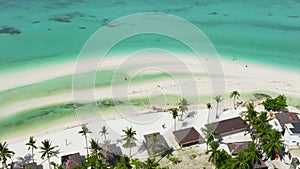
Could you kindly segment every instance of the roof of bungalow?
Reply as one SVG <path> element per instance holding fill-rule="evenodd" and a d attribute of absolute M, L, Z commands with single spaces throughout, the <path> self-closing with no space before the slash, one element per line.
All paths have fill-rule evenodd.
<path fill-rule="evenodd" d="M 284 113 L 277 113 L 276 112 L 275 117 L 279 122 L 281 126 L 282 127 L 283 127 L 287 124 L 292 123 L 300 122 L 299 115 L 298 117 L 297 113 L 286 112 Z"/>
<path fill-rule="evenodd" d="M 219 135 L 223 136 L 240 132 L 245 131 L 247 128 L 247 124 L 243 122 L 242 118 L 241 117 L 237 117 L 229 119 L 228 119 L 212 123 L 208 124 L 205 126 L 212 125 L 215 130 Z"/>
<path fill-rule="evenodd" d="M 254 169 L 267 169 L 268 168 L 266 164 L 263 160 L 260 159 L 259 163 L 257 162 L 256 164 L 255 162 Z"/>
<path fill-rule="evenodd" d="M 120 158 L 122 154 L 121 148 L 115 144 L 107 144 L 103 145 L 101 150 L 100 151 L 101 154 L 105 157 L 107 162 L 112 165 L 115 166 L 120 160 Z"/>
<path fill-rule="evenodd" d="M 228 147 L 231 154 L 234 155 L 235 155 L 242 150 L 247 149 L 250 142 L 248 141 L 244 142 L 240 142 L 226 143 Z"/>
<path fill-rule="evenodd" d="M 203 138 L 199 133 L 194 127 L 184 129 L 175 131 L 173 133 L 178 144 L 182 147 L 187 145 L 199 143 Z"/>
<path fill-rule="evenodd" d="M 149 153 L 158 154 L 163 153 L 169 150 L 170 148 L 164 137 L 158 132 L 154 132 L 156 133 L 152 133 L 144 135 L 145 140 L 146 142 L 146 146 L 148 147 Z"/>
<path fill-rule="evenodd" d="M 82 156 L 81 158 L 80 153 L 73 153 L 75 154 L 71 154 L 65 155 L 61 157 L 61 161 L 63 166 L 66 166 L 66 168 L 73 168 L 82 166 Z"/>

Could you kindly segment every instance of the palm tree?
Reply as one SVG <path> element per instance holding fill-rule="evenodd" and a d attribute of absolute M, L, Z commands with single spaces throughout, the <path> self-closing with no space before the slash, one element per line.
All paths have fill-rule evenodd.
<path fill-rule="evenodd" d="M 99 133 L 103 136 L 104 136 L 106 142 L 106 136 L 108 133 L 109 135 L 108 130 L 106 126 L 102 126 L 101 131 Z"/>
<path fill-rule="evenodd" d="M 268 155 L 268 157 L 273 159 L 276 152 L 280 154 L 283 150 L 284 144 L 283 145 L 283 140 L 281 140 L 281 133 L 279 131 L 273 130 L 266 135 L 262 137 L 263 147 L 264 152 Z"/>
<path fill-rule="evenodd" d="M 34 149 L 37 149 L 37 146 L 35 145 L 36 141 L 33 136 L 30 136 L 28 143 L 25 144 L 28 146 L 28 150 L 29 150 L 31 149 L 32 159 L 34 163 L 34 152 L 33 154 Z"/>
<path fill-rule="evenodd" d="M 218 95 L 214 97 L 215 100 L 217 104 L 216 109 L 216 119 L 219 118 L 218 113 L 219 104 L 222 100 L 222 99 L 221 95 Z"/>
<path fill-rule="evenodd" d="M 217 133 L 214 128 L 211 124 L 207 124 L 209 125 L 206 125 L 206 128 L 202 128 L 200 129 L 205 136 L 207 148 L 207 152 L 208 150 L 208 144 L 209 146 L 211 142 L 214 141 L 215 135 L 217 135 Z"/>
<path fill-rule="evenodd" d="M 210 109 L 212 109 L 211 103 L 208 103 L 206 104 L 208 111 L 207 125 L 209 123 Z"/>
<path fill-rule="evenodd" d="M 7 162 L 7 158 L 12 158 L 12 157 L 14 154 L 14 152 L 8 149 L 8 145 L 7 142 L 4 142 L 3 145 L 0 141 L 0 160 L 1 160 L 4 167 L 5 168 L 7 167 L 6 160 Z"/>
<path fill-rule="evenodd" d="M 172 108 L 171 111 L 174 121 L 174 131 L 176 131 L 176 119 L 178 116 L 178 108 Z"/>
<path fill-rule="evenodd" d="M 91 150 L 91 153 L 93 157 L 96 157 L 96 159 L 99 159 L 99 156 L 98 155 L 100 150 L 102 149 L 98 141 L 97 140 L 91 139 L 90 141 L 90 145 L 89 149 Z"/>
<path fill-rule="evenodd" d="M 219 144 L 218 142 L 214 141 L 213 140 L 210 144 L 210 148 L 212 148 L 206 152 L 208 153 L 212 153 L 211 154 L 208 160 L 208 161 L 214 163 L 212 164 L 216 164 L 216 160 L 219 155 L 220 151 L 218 150 Z"/>
<path fill-rule="evenodd" d="M 234 98 L 234 109 L 236 109 L 237 108 L 236 103 L 236 99 L 239 98 L 240 94 L 239 95 L 238 91 L 232 91 L 230 94 L 230 98 Z"/>
<path fill-rule="evenodd" d="M 50 157 L 54 155 L 55 155 L 55 153 L 54 149 L 59 146 L 53 146 L 52 148 L 50 140 L 45 140 L 43 141 L 42 142 L 42 147 L 39 148 L 41 149 L 40 153 L 42 153 L 41 157 L 43 160 L 46 156 L 47 157 L 49 165 L 49 169 L 51 169 Z"/>
<path fill-rule="evenodd" d="M 188 101 L 184 98 L 182 98 L 179 103 L 179 111 L 181 111 L 181 116 L 180 114 L 181 117 L 181 121 L 182 119 L 182 115 L 183 117 L 184 112 L 188 111 L 188 106 L 187 108 L 188 104 Z"/>
<path fill-rule="evenodd" d="M 247 155 L 248 160 L 251 162 L 251 168 L 254 168 L 254 165 L 258 162 L 259 162 L 260 157 L 259 159 L 260 152 L 258 148 L 257 150 L 255 143 L 254 142 L 250 142 L 250 144 L 249 144 L 247 149 L 245 149 L 245 151 Z"/>
<path fill-rule="evenodd" d="M 156 162 L 155 159 L 148 158 L 144 163 L 144 168 L 147 169 L 157 169 L 157 168 L 159 165 L 160 164 Z"/>
<path fill-rule="evenodd" d="M 85 137 L 86 147 L 87 152 L 87 156 L 89 156 L 88 145 L 87 135 L 88 133 L 92 133 L 87 127 L 84 123 L 81 127 L 82 130 L 78 132 L 80 134 Z"/>
<path fill-rule="evenodd" d="M 127 148 L 129 147 L 129 157 L 131 157 L 131 147 L 133 147 L 137 144 L 135 144 L 136 137 L 135 139 L 136 131 L 133 130 L 132 127 L 128 128 L 127 126 L 126 130 L 122 130 L 123 133 L 124 131 L 125 135 L 123 137 L 125 138 L 123 139 L 127 142 L 123 145 L 126 149 Z"/>
<path fill-rule="evenodd" d="M 132 169 L 132 167 L 130 163 L 130 160 L 127 156 L 123 155 L 122 155 L 120 159 L 120 162 L 117 164 L 116 169 Z"/>
<path fill-rule="evenodd" d="M 240 151 L 236 156 L 236 157 L 231 160 L 231 167 L 235 169 L 235 168 L 242 169 L 250 169 L 249 160 L 247 157 L 246 153 L 244 151 Z"/>

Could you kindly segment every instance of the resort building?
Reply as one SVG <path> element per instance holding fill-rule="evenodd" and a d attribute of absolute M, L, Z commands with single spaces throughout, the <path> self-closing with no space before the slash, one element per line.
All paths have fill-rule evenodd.
<path fill-rule="evenodd" d="M 215 130 L 217 133 L 219 135 L 223 137 L 224 136 L 241 132 L 246 131 L 247 127 L 247 124 L 244 123 L 241 117 L 236 117 L 234 118 L 228 119 L 212 123 L 208 124 L 205 126 L 212 125 Z"/>
<path fill-rule="evenodd" d="M 174 130 L 173 134 L 177 143 L 178 143 L 180 147 L 183 147 L 191 145 L 200 143 L 204 141 L 202 136 L 199 133 L 194 127 L 184 129 L 175 131 Z"/>
<path fill-rule="evenodd" d="M 285 125 L 284 142 L 287 146 L 299 146 L 300 142 L 300 122 L 296 122 L 298 123 L 290 123 Z"/>

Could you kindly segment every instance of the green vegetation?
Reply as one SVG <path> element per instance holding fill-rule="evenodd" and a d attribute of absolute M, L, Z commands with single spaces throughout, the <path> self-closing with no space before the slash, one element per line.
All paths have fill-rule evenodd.
<path fill-rule="evenodd" d="M 280 95 L 273 99 L 271 98 L 265 99 L 267 100 L 263 102 L 263 104 L 266 110 L 271 111 L 269 110 L 277 111 L 284 110 L 287 106 L 286 97 L 284 95 Z"/>

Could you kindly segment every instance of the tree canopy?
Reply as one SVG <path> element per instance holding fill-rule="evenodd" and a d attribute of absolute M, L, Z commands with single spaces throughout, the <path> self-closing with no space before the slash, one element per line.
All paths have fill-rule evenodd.
<path fill-rule="evenodd" d="M 281 95 L 277 96 L 277 97 L 273 99 L 274 98 L 269 98 L 264 101 L 263 104 L 266 110 L 271 111 L 269 110 L 277 111 L 284 110 L 287 106 L 286 97 L 284 95 Z"/>

